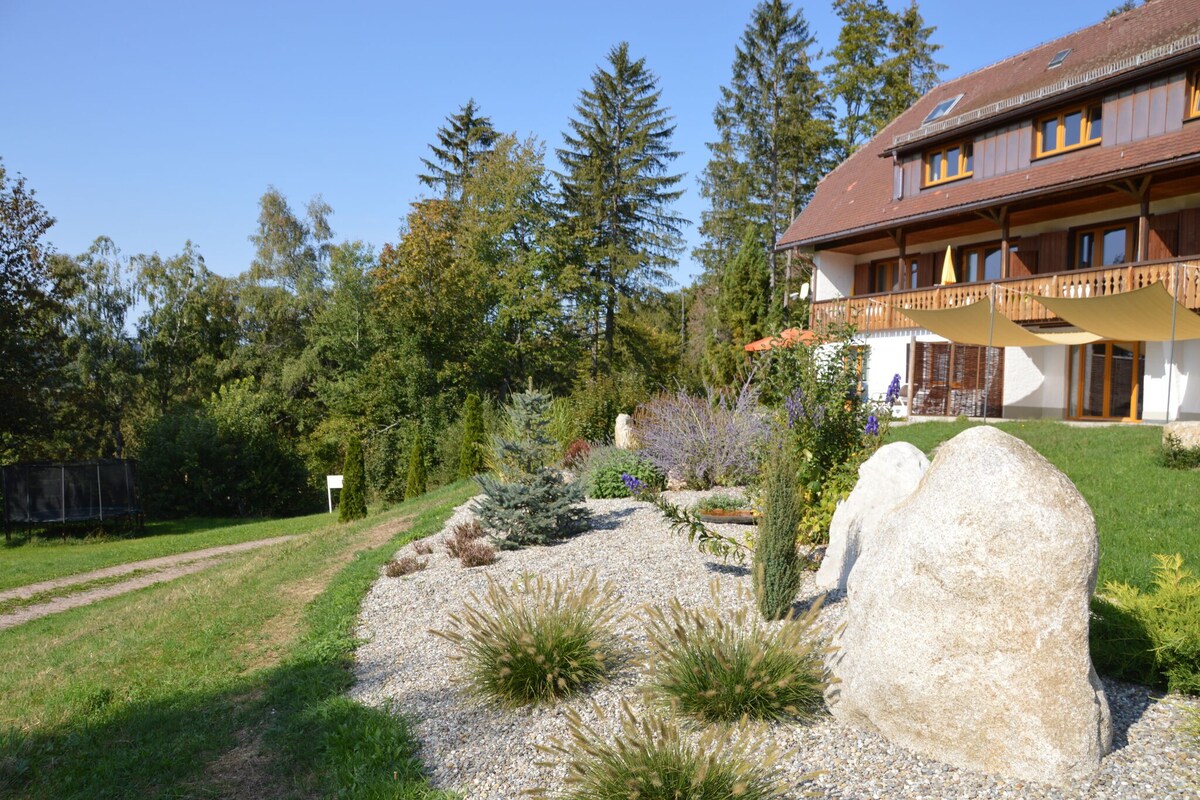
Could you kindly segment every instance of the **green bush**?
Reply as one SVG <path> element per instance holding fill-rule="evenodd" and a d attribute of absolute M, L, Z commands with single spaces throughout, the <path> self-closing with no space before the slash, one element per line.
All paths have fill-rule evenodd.
<path fill-rule="evenodd" d="M 612 629 L 617 617 L 618 594 L 612 584 L 601 584 L 593 573 L 584 578 L 573 574 L 553 580 L 527 574 L 508 589 L 490 578 L 487 591 L 482 601 L 476 594 L 461 614 L 451 615 L 449 630 L 434 632 L 453 643 L 465 665 L 469 690 L 475 695 L 507 707 L 558 701 L 604 679 L 621 654 L 620 643 Z"/>
<path fill-rule="evenodd" d="M 1097 670 L 1109 676 L 1185 694 L 1200 694 L 1200 581 L 1184 567 L 1182 556 L 1158 555 L 1152 590 L 1147 593 L 1125 583 L 1109 583 L 1092 600 L 1091 653 Z"/>
<path fill-rule="evenodd" d="M 701 499 L 695 506 L 695 510 L 700 513 L 706 513 L 712 511 L 725 511 L 744 510 L 750 508 L 750 504 L 747 498 L 725 493 L 717 493 Z"/>
<path fill-rule="evenodd" d="M 593 498 L 621 498 L 630 496 L 630 491 L 622 479 L 623 474 L 632 475 L 652 490 L 662 490 L 666 483 L 665 475 L 656 467 L 633 451 L 604 446 L 592 449 L 582 470 L 581 477 L 587 496 Z"/>
<path fill-rule="evenodd" d="M 763 489 L 763 509 L 757 532 L 753 563 L 754 589 L 760 612 L 766 620 L 782 619 L 789 613 L 802 578 L 802 568 L 797 552 L 796 541 L 803 514 L 803 508 L 798 496 L 794 470 L 787 446 L 776 449 L 769 461 Z"/>
<path fill-rule="evenodd" d="M 482 472 L 484 468 L 484 459 L 486 444 L 486 437 L 481 398 L 474 394 L 470 394 L 465 401 L 461 418 L 462 424 L 462 434 L 458 466 L 458 478 L 471 477 Z"/>
<path fill-rule="evenodd" d="M 361 442 L 357 436 L 351 436 L 347 443 L 345 461 L 343 469 L 343 486 L 339 499 L 339 522 L 347 522 L 363 518 L 367 515 L 365 469 L 363 452 Z"/>
<path fill-rule="evenodd" d="M 1200 447 L 1184 447 L 1179 437 L 1169 433 L 1164 437 L 1160 459 L 1163 465 L 1170 468 L 1185 470 L 1200 468 Z"/>
<path fill-rule="evenodd" d="M 822 650 L 814 628 L 820 605 L 814 606 L 802 617 L 788 617 L 783 624 L 769 627 L 748 618 L 748 608 L 744 605 L 726 619 L 714 599 L 714 605 L 696 609 L 686 609 L 674 598 L 665 610 L 652 607 L 647 613 L 647 631 L 654 656 L 651 663 L 650 685 L 653 694 L 682 712 L 703 722 L 735 722 L 744 718 L 756 720 L 809 720 L 822 706 L 825 687 Z"/>
<path fill-rule="evenodd" d="M 611 738 L 601 738 L 593 727 L 585 723 L 574 709 L 563 709 L 569 732 L 569 741 L 552 740 L 544 749 L 562 759 L 566 766 L 562 789 L 553 795 L 568 800 L 723 800 L 769 800 L 791 796 L 795 784 L 782 781 L 772 768 L 780 754 L 774 747 L 757 745 L 745 732 L 723 727 L 707 728 L 697 738 L 684 733 L 673 720 L 650 713 L 640 718 L 623 702 L 620 732 Z M 547 797 L 550 790 L 542 789 L 530 794 L 536 797 Z"/>
<path fill-rule="evenodd" d="M 423 437 L 419 429 L 414 436 L 409 455 L 404 497 L 410 499 L 418 497 L 427 491 L 427 473 Z"/>

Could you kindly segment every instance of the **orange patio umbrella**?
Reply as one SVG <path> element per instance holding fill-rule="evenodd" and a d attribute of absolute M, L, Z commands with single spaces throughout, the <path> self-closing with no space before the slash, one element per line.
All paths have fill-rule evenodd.
<path fill-rule="evenodd" d="M 808 345 L 813 343 L 816 337 L 813 331 L 791 328 L 782 331 L 779 335 L 760 339 L 745 345 L 744 349 L 748 352 L 756 352 L 769 350 L 776 346 L 791 347 L 797 342 Z"/>

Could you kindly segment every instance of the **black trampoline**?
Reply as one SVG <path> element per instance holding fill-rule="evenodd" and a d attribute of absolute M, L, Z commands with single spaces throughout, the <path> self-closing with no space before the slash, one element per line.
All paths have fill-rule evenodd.
<path fill-rule="evenodd" d="M 142 514 L 136 480 L 136 461 L 129 459 L 103 459 L 83 462 L 34 462 L 14 464 L 2 467 L 5 531 L 7 539 L 11 524 L 46 525 L 134 518 L 140 525 Z"/>

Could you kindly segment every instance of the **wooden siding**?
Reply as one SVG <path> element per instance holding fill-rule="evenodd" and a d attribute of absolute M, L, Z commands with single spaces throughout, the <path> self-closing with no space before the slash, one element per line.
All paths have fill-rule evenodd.
<path fill-rule="evenodd" d="M 1018 171 L 1029 167 L 1031 163 L 1032 143 L 1032 124 L 1027 121 L 1022 123 L 989 132 L 976 140 L 974 148 L 974 176 L 978 179 L 985 179 Z"/>
<path fill-rule="evenodd" d="M 1132 291 L 1161 281 L 1187 307 L 1194 310 L 1200 309 L 1200 258 L 1141 263 L 1096 269 L 1041 274 L 1026 278 L 1012 278 L 994 282 L 1001 289 L 996 292 L 997 309 L 1010 319 L 1020 323 L 1039 323 L 1060 321 L 1048 309 L 1027 296 L 1031 294 L 1053 297 L 1094 297 Z M 933 310 L 954 307 L 986 299 L 991 291 L 989 282 L 937 286 L 929 289 L 877 294 L 815 303 L 812 308 L 812 325 L 849 321 L 863 332 L 916 328 L 898 309 Z"/>
<path fill-rule="evenodd" d="M 1193 256 L 1200 255 L 1200 208 L 1182 210 L 1180 214 L 1177 255 L 1182 256 Z"/>
<path fill-rule="evenodd" d="M 1183 72 L 1128 89 L 1106 99 L 1104 105 L 1104 117 L 1102 129 L 1102 146 L 1118 146 L 1175 131 L 1182 128 L 1186 98 L 1186 81 Z"/>
<path fill-rule="evenodd" d="M 1041 234 L 1038 238 L 1038 273 L 1053 273 L 1065 270 L 1069 267 L 1068 256 L 1069 232 L 1065 231 L 1054 231 Z"/>
<path fill-rule="evenodd" d="M 1180 214 L 1175 213 L 1156 215 L 1149 218 L 1149 233 L 1147 247 L 1147 260 L 1160 260 L 1173 258 L 1180 255 L 1178 248 L 1178 230 Z"/>

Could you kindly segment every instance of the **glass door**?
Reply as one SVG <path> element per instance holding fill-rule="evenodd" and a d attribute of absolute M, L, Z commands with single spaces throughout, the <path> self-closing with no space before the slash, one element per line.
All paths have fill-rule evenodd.
<path fill-rule="evenodd" d="M 1142 416 L 1142 401 L 1140 389 L 1145 370 L 1145 353 L 1141 342 L 1102 342 L 1070 347 L 1070 383 L 1068 417 L 1075 419 L 1105 419 L 1140 420 Z"/>

